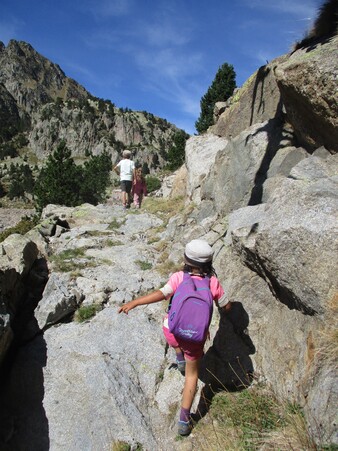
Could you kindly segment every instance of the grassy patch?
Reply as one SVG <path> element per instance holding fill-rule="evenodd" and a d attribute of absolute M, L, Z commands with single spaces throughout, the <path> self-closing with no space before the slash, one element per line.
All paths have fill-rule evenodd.
<path fill-rule="evenodd" d="M 317 449 L 307 430 L 305 420 L 300 406 L 279 400 L 271 391 L 262 386 L 257 385 L 241 392 L 235 393 L 218 393 L 214 398 L 206 421 L 198 423 L 194 431 L 193 447 L 202 451 L 211 449 L 234 450 L 257 450 L 261 449 L 286 451 L 300 449 L 313 450 Z"/>
<path fill-rule="evenodd" d="M 78 278 L 79 277 L 83 277 L 83 272 L 82 274 L 81 270 L 76 269 L 72 271 L 71 270 L 70 275 L 72 280 L 74 280 Z"/>
<path fill-rule="evenodd" d="M 155 268 L 161 275 L 166 276 L 171 273 L 181 270 L 182 270 L 182 263 L 176 263 L 169 259 L 169 255 L 168 251 L 164 250 L 159 257 Z M 165 249 L 165 245 L 164 247 L 162 242 L 159 243 L 159 248 L 161 249 Z"/>
<path fill-rule="evenodd" d="M 137 260 L 135 262 L 141 269 L 142 270 L 147 270 L 151 269 L 153 265 L 149 262 L 145 261 Z"/>
<path fill-rule="evenodd" d="M 79 248 L 68 249 L 58 254 L 52 255 L 50 258 L 50 260 L 53 264 L 55 270 L 63 272 L 78 271 L 85 268 L 89 266 L 95 266 L 96 264 L 92 261 L 94 257 L 89 257 L 85 255 L 86 247 L 81 247 Z"/>
<path fill-rule="evenodd" d="M 86 231 L 85 234 L 87 236 L 94 237 L 110 235 L 111 233 L 111 232 L 96 230 L 88 230 L 90 231 Z"/>
<path fill-rule="evenodd" d="M 88 320 L 95 316 L 97 312 L 101 310 L 101 306 L 94 304 L 86 306 L 82 306 L 75 312 L 74 319 L 75 321 L 80 323 Z"/>
<path fill-rule="evenodd" d="M 147 237 L 148 235 L 147 242 L 149 244 L 151 244 L 159 242 L 161 239 L 162 238 L 158 235 L 165 231 L 166 227 L 166 223 L 162 225 L 157 227 L 151 228 L 148 232 Z"/>
<path fill-rule="evenodd" d="M 113 443 L 111 447 L 111 451 L 129 451 L 131 450 L 131 446 L 126 442 L 122 441 L 117 441 Z"/>
<path fill-rule="evenodd" d="M 164 262 L 157 265 L 155 269 L 163 276 L 171 274 L 177 271 L 182 270 L 182 264 L 180 264 L 176 263 L 171 260 L 168 260 Z"/>
<path fill-rule="evenodd" d="M 5 230 L 0 233 L 0 242 L 4 241 L 7 237 L 15 233 L 23 235 L 33 228 L 38 224 L 39 220 L 38 216 L 35 216 L 31 217 L 23 217 L 16 225 Z"/>
<path fill-rule="evenodd" d="M 113 219 L 109 225 L 108 228 L 110 230 L 114 230 L 119 228 L 124 224 L 125 220 L 123 221 L 119 221 L 115 218 L 113 218 Z"/>
<path fill-rule="evenodd" d="M 111 247 L 123 245 L 124 243 L 118 240 L 106 239 L 108 240 L 106 240 L 102 243 L 104 247 Z"/>
<path fill-rule="evenodd" d="M 81 270 L 90 267 L 96 267 L 100 265 L 110 265 L 111 261 L 107 259 L 96 258 L 92 256 L 86 255 L 87 247 L 82 247 L 78 248 L 74 248 L 65 250 L 58 254 L 52 255 L 49 260 L 52 262 L 54 270 L 62 272 L 71 272 L 72 275 L 81 274 Z"/>
<path fill-rule="evenodd" d="M 157 252 L 164 252 L 170 245 L 171 244 L 167 242 L 169 241 L 161 240 L 159 241 L 158 241 L 154 247 L 155 248 Z"/>
<path fill-rule="evenodd" d="M 142 445 L 140 443 L 136 443 L 138 444 L 132 446 L 126 442 L 118 440 L 119 441 L 115 441 L 111 446 L 111 451 L 131 451 L 132 449 L 136 451 L 142 451 L 143 449 Z"/>
<path fill-rule="evenodd" d="M 167 199 L 151 197 L 145 197 L 143 209 L 148 213 L 155 214 L 160 217 L 163 221 L 167 221 L 173 216 L 180 212 L 184 209 L 184 201 L 183 197 L 180 197 L 171 199 Z"/>

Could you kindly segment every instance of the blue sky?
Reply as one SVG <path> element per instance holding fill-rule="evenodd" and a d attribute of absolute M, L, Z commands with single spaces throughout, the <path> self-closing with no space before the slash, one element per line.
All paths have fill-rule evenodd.
<path fill-rule="evenodd" d="M 218 69 L 224 62 L 232 64 L 236 73 L 237 86 L 241 86 L 249 76 L 263 64 L 289 51 L 294 42 L 302 38 L 305 32 L 312 24 L 322 0 L 116 0 L 1 0 L 0 39 L 6 46 L 10 39 L 21 40 L 30 43 L 38 52 L 60 66 L 67 75 L 81 84 L 94 96 L 110 100 L 118 107 L 126 107 L 136 110 L 145 110 L 165 119 L 192 134 L 196 131 L 194 125 L 200 113 L 200 101 L 213 80 Z"/>

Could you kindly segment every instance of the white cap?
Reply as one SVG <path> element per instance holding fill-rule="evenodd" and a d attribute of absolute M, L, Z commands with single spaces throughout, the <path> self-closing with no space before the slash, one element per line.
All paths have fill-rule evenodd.
<path fill-rule="evenodd" d="M 191 241 L 186 245 L 185 250 L 185 257 L 188 263 L 204 263 L 211 262 L 213 257 L 213 251 L 210 245 L 206 241 L 197 239 Z"/>

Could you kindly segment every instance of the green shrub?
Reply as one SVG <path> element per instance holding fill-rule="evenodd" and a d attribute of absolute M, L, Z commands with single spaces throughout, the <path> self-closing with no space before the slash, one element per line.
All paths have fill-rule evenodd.
<path fill-rule="evenodd" d="M 78 270 L 86 268 L 87 266 L 91 266 L 89 260 L 93 257 L 86 257 L 85 252 L 86 248 L 75 248 L 73 249 L 68 249 L 63 251 L 58 254 L 53 255 L 50 257 L 50 261 L 53 262 L 55 270 L 63 272 L 68 272 L 76 269 Z M 85 260 L 79 263 L 79 259 Z"/>
<path fill-rule="evenodd" d="M 110 223 L 108 227 L 109 230 L 112 230 L 120 228 L 123 223 L 124 222 L 120 222 L 115 218 L 113 218 L 113 219 Z"/>
<path fill-rule="evenodd" d="M 111 451 L 129 451 L 131 450 L 131 446 L 127 443 L 123 441 L 117 441 L 112 444 Z"/>
<path fill-rule="evenodd" d="M 148 270 L 152 268 L 152 264 L 151 263 L 146 261 L 136 260 L 135 264 L 136 263 L 142 270 Z"/>
<path fill-rule="evenodd" d="M 91 156 L 89 160 L 82 166 L 76 166 L 71 154 L 64 141 L 61 141 L 54 153 L 48 157 L 45 167 L 43 167 L 36 181 L 34 189 L 35 199 L 37 207 L 40 210 L 48 204 L 54 204 L 70 206 L 75 206 L 87 202 L 96 205 L 104 199 L 106 189 L 110 183 L 110 173 L 112 165 L 111 157 L 105 152 L 97 156 Z"/>
<path fill-rule="evenodd" d="M 148 175 L 146 178 L 147 189 L 148 193 L 150 193 L 157 190 L 161 187 L 161 182 L 157 177 Z"/>
<path fill-rule="evenodd" d="M 17 233 L 23 235 L 33 228 L 38 224 L 39 220 L 38 216 L 27 217 L 27 216 L 22 218 L 19 222 L 19 223 L 14 226 L 7 229 L 0 233 L 0 242 L 4 241 L 7 237 L 15 233 Z"/>
<path fill-rule="evenodd" d="M 83 322 L 95 316 L 98 311 L 101 310 L 101 306 L 94 304 L 86 306 L 81 306 L 75 313 L 74 319 L 78 322 Z"/>

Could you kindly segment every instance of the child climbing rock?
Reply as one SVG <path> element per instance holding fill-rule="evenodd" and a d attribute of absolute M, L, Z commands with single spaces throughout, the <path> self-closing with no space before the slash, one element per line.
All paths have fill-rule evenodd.
<path fill-rule="evenodd" d="M 172 305 L 164 319 L 163 330 L 167 342 L 175 350 L 178 369 L 186 376 L 183 390 L 180 414 L 178 425 L 178 433 L 183 436 L 189 435 L 193 426 L 190 412 L 197 388 L 199 363 L 204 353 L 204 345 L 208 335 L 208 328 L 211 318 L 213 300 L 221 307 L 228 311 L 231 307 L 231 303 L 227 300 L 221 285 L 212 266 L 213 250 L 206 241 L 197 239 L 189 242 L 185 248 L 183 270 L 174 273 L 162 288 L 144 296 L 140 297 L 125 304 L 119 309 L 119 313 L 126 313 L 138 306 L 153 303 L 172 298 Z M 204 317 L 204 327 L 197 321 L 200 317 Z M 188 317 L 189 321 L 187 326 L 185 321 Z M 180 297 L 177 303 L 175 296 Z M 206 314 L 211 317 L 205 318 Z M 196 310 L 201 307 L 200 311 Z"/>

